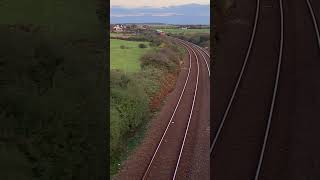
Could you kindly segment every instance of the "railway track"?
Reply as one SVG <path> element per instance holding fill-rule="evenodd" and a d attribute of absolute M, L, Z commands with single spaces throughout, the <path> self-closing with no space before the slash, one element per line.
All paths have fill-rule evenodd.
<path fill-rule="evenodd" d="M 195 44 L 193 44 L 189 42 L 185 42 L 177 38 L 174 39 L 182 43 L 187 44 L 190 46 L 194 46 L 192 47 L 195 48 L 195 49 L 201 56 L 206 65 L 209 76 L 210 76 L 210 67 L 209 63 L 211 62 L 207 62 L 210 60 L 210 56 L 208 52 L 201 47 Z"/>
<path fill-rule="evenodd" d="M 253 26 L 248 48 L 240 71 L 231 95 L 211 145 L 210 150 L 211 160 L 213 163 L 213 179 L 259 179 L 261 170 L 269 139 L 269 135 L 277 96 L 282 61 L 284 38 L 284 25 L 283 4 L 282 0 L 270 0 L 272 1 L 257 0 Z M 273 38 L 265 39 L 266 35 L 273 36 Z M 229 170 L 232 174 L 226 174 Z"/>
<path fill-rule="evenodd" d="M 180 165 L 182 161 L 186 161 L 184 157 L 183 157 L 186 144 L 191 140 L 188 140 L 189 132 L 193 123 L 199 115 L 195 114 L 195 109 L 200 98 L 198 96 L 199 83 L 200 79 L 201 64 L 200 59 L 203 58 L 203 62 L 207 62 L 205 51 L 202 51 L 190 43 L 176 39 L 179 43 L 187 49 L 189 56 L 189 62 L 188 73 L 181 92 L 170 119 L 161 137 L 143 174 L 142 180 L 151 179 L 177 179 L 179 176 Z M 207 70 L 209 74 L 209 68 Z"/>

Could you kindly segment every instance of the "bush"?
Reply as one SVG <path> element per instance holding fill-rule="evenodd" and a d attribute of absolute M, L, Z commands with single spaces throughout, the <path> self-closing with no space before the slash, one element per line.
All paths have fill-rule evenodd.
<path fill-rule="evenodd" d="M 207 42 L 210 41 L 210 34 L 204 33 L 195 33 L 197 34 L 189 35 L 182 35 L 176 34 L 178 35 L 173 35 L 173 36 L 182 40 L 188 41 L 203 47 L 204 46 L 206 46 L 210 43 Z"/>
<path fill-rule="evenodd" d="M 140 43 L 139 46 L 139 48 L 147 48 L 147 45 L 146 45 L 142 43 Z"/>
<path fill-rule="evenodd" d="M 159 38 L 155 38 L 151 40 L 150 45 L 150 46 L 155 47 L 160 46 L 162 42 L 161 41 Z"/>
<path fill-rule="evenodd" d="M 124 45 L 122 45 L 121 44 L 120 49 L 128 49 L 130 48 Z"/>
<path fill-rule="evenodd" d="M 116 168 L 119 160 L 125 150 L 129 136 L 134 132 L 141 126 L 142 126 L 149 114 L 149 100 L 144 88 L 147 85 L 142 85 L 141 82 L 136 82 L 136 81 L 133 75 L 129 76 L 120 71 L 111 70 L 110 86 L 111 88 L 111 96 L 110 100 L 111 108 L 110 112 L 111 118 L 110 117 L 111 131 L 110 135 L 111 139 L 110 150 L 111 163 L 117 165 L 111 167 L 111 174 L 115 173 L 117 170 Z"/>
<path fill-rule="evenodd" d="M 147 66 L 151 66 L 165 70 L 172 72 L 175 71 L 177 66 L 179 62 L 179 56 L 173 49 L 166 47 L 159 50 L 150 52 L 141 57 L 141 67 L 142 69 L 146 69 Z"/>

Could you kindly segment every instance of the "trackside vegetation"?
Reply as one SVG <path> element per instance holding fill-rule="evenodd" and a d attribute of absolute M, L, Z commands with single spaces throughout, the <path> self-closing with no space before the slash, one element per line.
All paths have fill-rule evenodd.
<path fill-rule="evenodd" d="M 170 84 L 172 89 L 175 83 L 175 79 L 171 77 L 176 77 L 179 71 L 180 63 L 184 57 L 185 53 L 183 49 L 169 39 L 159 37 L 158 35 L 146 34 L 144 36 L 138 37 L 134 37 L 125 41 L 138 45 L 133 49 L 145 51 L 139 59 L 139 65 L 140 69 L 137 71 L 126 71 L 126 69 L 113 67 L 111 70 L 110 87 L 111 91 L 110 95 L 111 105 L 111 112 L 110 116 L 111 124 L 111 145 L 110 152 L 111 164 L 110 173 L 114 176 L 120 167 L 121 161 L 125 160 L 128 155 L 143 138 L 144 133 L 148 123 L 154 114 L 160 107 L 165 95 L 163 90 L 170 86 L 164 86 L 164 83 Z M 133 59 L 120 60 L 117 58 L 111 58 L 111 64 L 126 61 L 130 61 Z M 139 47 L 142 41 L 147 48 Z M 112 53 L 119 53 L 111 51 L 111 57 L 113 57 Z M 111 38 L 111 43 L 116 42 Z M 167 93 L 171 90 L 167 89 Z"/>
<path fill-rule="evenodd" d="M 200 33 L 184 34 L 183 33 L 175 34 L 169 33 L 168 35 L 191 42 L 198 45 L 203 47 L 207 47 L 210 48 L 210 34 L 209 32 L 207 33 Z"/>

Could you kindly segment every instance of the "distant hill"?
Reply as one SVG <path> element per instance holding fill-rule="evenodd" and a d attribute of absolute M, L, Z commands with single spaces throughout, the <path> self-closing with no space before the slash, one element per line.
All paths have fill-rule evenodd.
<path fill-rule="evenodd" d="M 149 7 L 137 8 L 128 8 L 117 6 L 111 7 L 110 11 L 111 17 L 110 19 L 111 23 L 147 23 L 154 22 L 158 23 L 177 24 L 210 24 L 210 5 L 188 4 L 186 5 L 174 6 L 158 8 Z"/>

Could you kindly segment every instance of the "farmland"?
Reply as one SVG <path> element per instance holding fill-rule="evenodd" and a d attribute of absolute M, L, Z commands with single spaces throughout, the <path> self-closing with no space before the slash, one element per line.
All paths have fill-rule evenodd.
<path fill-rule="evenodd" d="M 110 38 L 126 38 L 134 36 L 132 34 L 124 33 L 117 33 L 111 32 L 110 34 Z"/>
<path fill-rule="evenodd" d="M 189 34 L 204 33 L 210 33 L 210 29 L 181 29 L 175 28 L 177 29 L 159 29 L 167 33 L 178 34 Z"/>
<path fill-rule="evenodd" d="M 140 69 L 140 64 L 139 59 L 140 61 L 141 56 L 149 50 L 148 42 L 128 41 L 115 39 L 111 39 L 110 42 L 110 53 L 111 51 L 110 57 L 110 61 L 111 69 L 118 69 L 128 73 L 134 72 L 138 72 Z M 139 44 L 141 44 L 141 43 L 146 45 L 148 47 L 146 48 L 139 48 Z"/>

